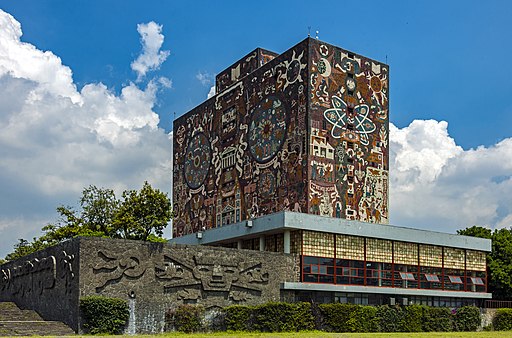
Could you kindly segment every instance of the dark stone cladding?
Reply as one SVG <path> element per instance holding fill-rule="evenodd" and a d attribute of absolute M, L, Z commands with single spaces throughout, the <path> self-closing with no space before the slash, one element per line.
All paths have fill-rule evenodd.
<path fill-rule="evenodd" d="M 63 321 L 75 330 L 80 331 L 79 299 L 86 296 L 97 295 L 122 298 L 128 301 L 131 313 L 127 333 L 161 333 L 165 326 L 165 312 L 182 304 L 201 304 L 208 310 L 234 304 L 254 305 L 283 299 L 280 288 L 282 282 L 298 281 L 299 269 L 299 256 L 286 254 L 203 246 L 174 245 L 165 243 L 150 243 L 137 241 L 94 238 L 77 238 L 1 266 L 2 278 L 0 288 L 0 301 L 15 301 L 21 307 L 36 310 L 44 319 Z"/>
<path fill-rule="evenodd" d="M 79 251 L 80 240 L 75 239 L 34 253 L 14 261 L 8 262 L 0 266 L 0 301 L 13 301 L 21 308 L 35 310 L 46 320 L 62 321 L 76 331 L 79 325 Z"/>

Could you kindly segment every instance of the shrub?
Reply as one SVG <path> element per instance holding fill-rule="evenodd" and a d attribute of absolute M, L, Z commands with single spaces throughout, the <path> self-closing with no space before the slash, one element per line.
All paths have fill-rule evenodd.
<path fill-rule="evenodd" d="M 200 306 L 196 306 L 185 304 L 179 306 L 174 310 L 170 310 L 167 314 L 168 318 L 176 330 L 182 332 L 189 333 L 201 331 L 202 327 L 201 321 L 204 314 L 204 307 Z"/>
<path fill-rule="evenodd" d="M 351 332 L 348 323 L 351 317 L 351 314 L 356 311 L 357 305 L 349 304 L 334 303 L 332 304 L 319 304 L 319 308 L 321 312 L 323 318 L 322 322 L 326 327 L 328 331 L 337 332 Z"/>
<path fill-rule="evenodd" d="M 455 329 L 459 331 L 476 331 L 479 326 L 480 326 L 481 322 L 480 309 L 474 306 L 465 306 L 458 308 L 455 314 Z"/>
<path fill-rule="evenodd" d="M 403 308 L 404 321 L 403 322 L 404 326 L 403 327 L 403 331 L 408 332 L 422 332 L 423 330 L 422 326 L 423 322 L 424 307 L 420 305 L 410 305 Z"/>
<path fill-rule="evenodd" d="M 377 309 L 372 306 L 362 306 L 351 304 L 345 304 L 335 303 L 333 304 L 320 304 L 319 306 L 322 317 L 322 323 L 329 331 L 338 332 L 374 332 L 378 330 L 378 323 L 376 319 L 376 315 Z"/>
<path fill-rule="evenodd" d="M 80 308 L 84 321 L 83 327 L 91 334 L 120 334 L 125 327 L 129 317 L 128 305 L 126 301 L 118 298 L 110 298 L 98 296 L 88 296 L 80 299 Z"/>
<path fill-rule="evenodd" d="M 253 312 L 255 307 L 237 305 L 229 306 L 224 308 L 225 316 L 225 325 L 227 330 L 236 331 L 250 331 L 252 328 L 254 319 Z"/>
<path fill-rule="evenodd" d="M 492 327 L 493 325 L 494 330 L 512 330 L 512 309 L 508 308 L 502 308 L 497 310 L 496 314 L 493 320 Z"/>
<path fill-rule="evenodd" d="M 254 329 L 259 331 L 270 332 L 297 331 L 302 330 L 312 330 L 315 326 L 315 320 L 312 314 L 310 303 L 295 303 L 271 302 L 266 304 L 258 306 L 254 308 L 254 316 L 255 320 L 254 325 Z"/>
<path fill-rule="evenodd" d="M 377 314 L 377 308 L 374 306 L 359 306 L 357 310 L 353 313 L 355 317 L 354 318 L 357 324 L 353 327 L 355 331 L 351 332 L 378 332 L 379 325 L 376 314 Z"/>
<path fill-rule="evenodd" d="M 454 320 L 453 315 L 450 309 L 445 307 L 423 307 L 423 324 L 422 329 L 426 332 L 444 332 L 453 331 L 454 325 Z"/>
<path fill-rule="evenodd" d="M 395 306 L 382 305 L 377 307 L 377 311 L 376 314 L 380 332 L 404 332 L 404 313 L 401 307 Z"/>

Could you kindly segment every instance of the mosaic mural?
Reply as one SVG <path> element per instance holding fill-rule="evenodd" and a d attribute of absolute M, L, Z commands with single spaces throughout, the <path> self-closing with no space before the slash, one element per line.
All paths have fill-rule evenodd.
<path fill-rule="evenodd" d="M 309 83 L 310 87 L 309 108 L 310 129 L 309 150 L 309 172 L 308 213 L 376 223 L 388 224 L 388 166 L 389 162 L 388 133 L 389 129 L 388 110 L 388 66 L 316 40 L 310 40 L 309 56 L 310 62 Z"/>
<path fill-rule="evenodd" d="M 217 76 L 216 96 L 174 121 L 174 205 L 177 215 L 173 226 L 174 237 L 237 222 L 246 219 L 285 210 L 380 223 L 388 222 L 388 66 L 313 39 L 308 38 L 281 55 L 260 49 L 253 51 Z"/>

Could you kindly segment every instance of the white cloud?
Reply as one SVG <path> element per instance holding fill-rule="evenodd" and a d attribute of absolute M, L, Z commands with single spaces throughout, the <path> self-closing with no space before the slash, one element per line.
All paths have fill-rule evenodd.
<path fill-rule="evenodd" d="M 131 82 L 122 89 L 118 96 L 101 83 L 86 84 L 79 92 L 73 82 L 71 69 L 63 64 L 60 58 L 49 51 L 43 52 L 32 45 L 21 41 L 22 32 L 20 24 L 10 15 L 0 10 L 0 116 L 0 202 L 0 257 L 10 251 L 17 238 L 31 238 L 40 234 L 40 228 L 56 218 L 55 207 L 61 204 L 72 205 L 76 203 L 83 188 L 91 184 L 112 188 L 119 192 L 125 189 L 139 189 L 147 179 L 153 186 L 170 193 L 171 159 L 170 153 L 172 142 L 164 130 L 158 127 L 159 118 L 153 109 L 159 90 L 170 87 L 172 82 L 164 76 L 148 82 L 144 89 Z M 146 70 L 155 69 L 156 63 L 146 62 Z M 164 60 L 166 56 L 158 58 L 158 65 Z"/>
<path fill-rule="evenodd" d="M 142 52 L 138 57 L 138 58 L 131 63 L 131 67 L 137 74 L 137 81 L 140 81 L 145 76 L 148 71 L 157 70 L 164 61 L 166 60 L 170 53 L 169 51 L 160 50 L 164 41 L 164 35 L 161 34 L 162 26 L 152 21 L 146 24 L 137 24 L 137 30 L 141 36 Z"/>
<path fill-rule="evenodd" d="M 211 87 L 207 95 L 207 99 L 208 99 L 214 96 L 216 93 L 215 85 L 211 86 Z"/>
<path fill-rule="evenodd" d="M 207 86 L 211 84 L 213 79 L 213 76 L 207 72 L 203 72 L 199 71 L 196 75 L 196 79 L 200 81 L 200 82 L 203 86 Z"/>
<path fill-rule="evenodd" d="M 411 227 L 418 227 L 440 231 L 451 232 L 471 226 L 478 225 L 496 228 L 512 226 L 512 139 L 508 138 L 488 148 L 481 147 L 464 151 L 448 134 L 446 122 L 416 120 L 402 130 L 390 125 L 390 188 L 391 194 L 390 207 L 391 223 Z"/>

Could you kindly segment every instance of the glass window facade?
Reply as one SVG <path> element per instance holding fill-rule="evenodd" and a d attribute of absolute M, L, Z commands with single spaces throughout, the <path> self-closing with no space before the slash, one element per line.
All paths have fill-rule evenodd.
<path fill-rule="evenodd" d="M 364 238 L 355 236 L 340 235 L 336 235 L 336 257 L 342 257 L 346 259 L 357 260 L 364 261 L 365 249 Z"/>
<path fill-rule="evenodd" d="M 392 261 L 392 241 L 370 238 L 366 238 L 366 261 L 382 262 L 391 263 Z"/>
<path fill-rule="evenodd" d="M 358 285 L 384 287 L 448 290 L 453 291 L 486 292 L 487 288 L 486 261 L 486 253 L 478 251 L 413 243 L 317 232 L 309 231 L 302 231 L 303 244 L 302 249 L 302 281 L 310 283 L 326 283 L 346 285 Z"/>
<path fill-rule="evenodd" d="M 310 256 L 315 256 L 328 257 L 333 258 L 335 249 L 334 244 L 334 234 L 322 232 L 304 231 L 303 234 L 303 255 Z"/>

